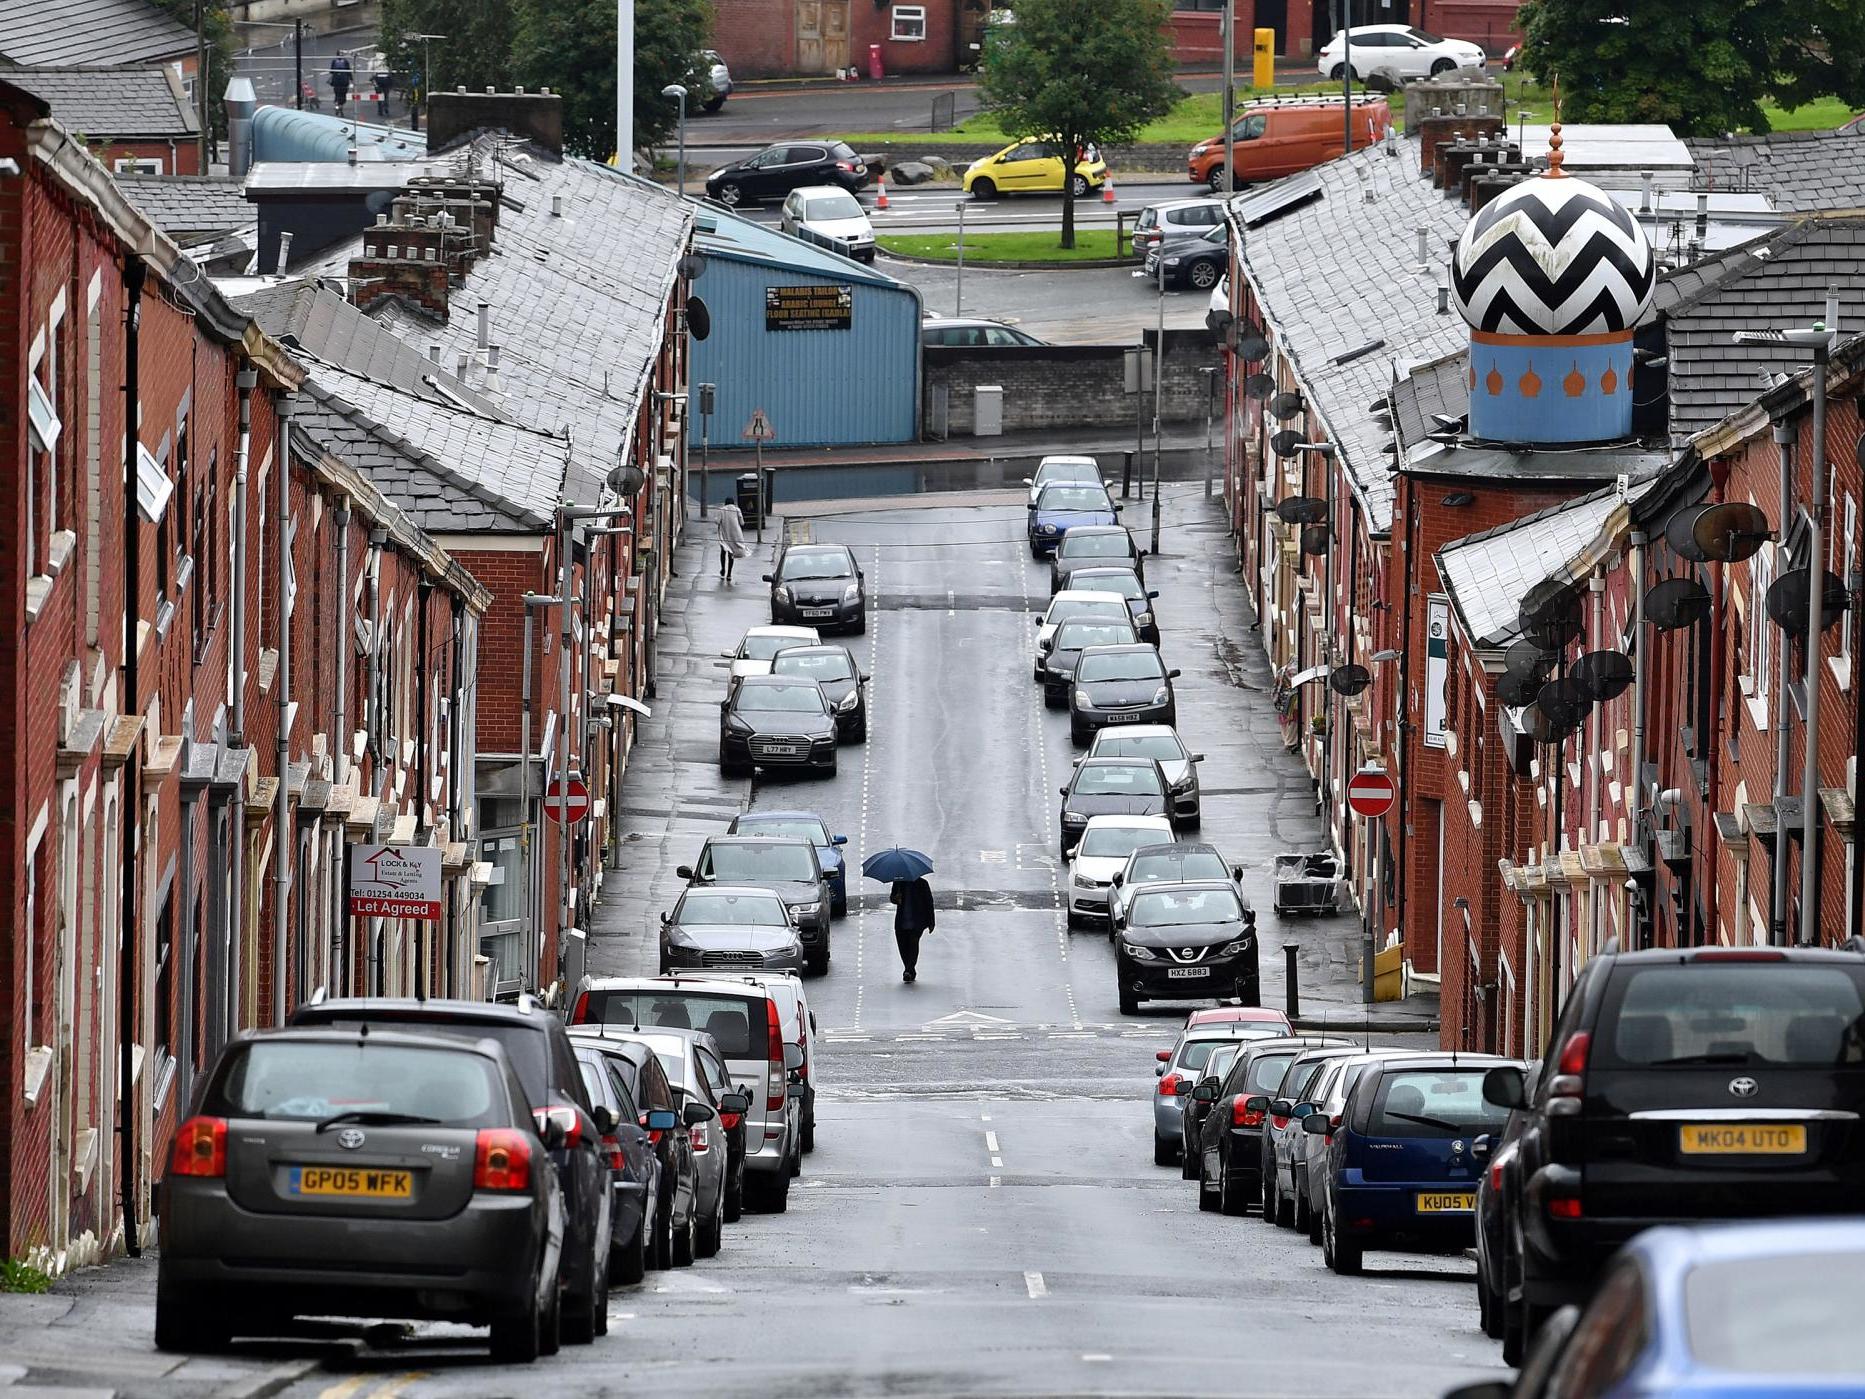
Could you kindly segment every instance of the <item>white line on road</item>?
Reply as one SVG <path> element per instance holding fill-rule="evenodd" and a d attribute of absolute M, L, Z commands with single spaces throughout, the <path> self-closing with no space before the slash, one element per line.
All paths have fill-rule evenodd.
<path fill-rule="evenodd" d="M 996 1133 L 992 1130 L 986 1130 L 985 1137 L 987 1149 L 993 1156 L 1000 1152 L 999 1142 Z"/>
<path fill-rule="evenodd" d="M 1000 1169 L 1004 1166 L 1001 1156 L 993 1156 L 989 1158 L 992 1167 Z"/>
<path fill-rule="evenodd" d="M 1001 1177 L 994 1175 L 989 1177 L 988 1184 L 990 1188 L 999 1188 L 1001 1185 Z"/>
<path fill-rule="evenodd" d="M 986 1122 L 992 1121 L 990 1114 L 981 1114 L 980 1120 Z"/>
<path fill-rule="evenodd" d="M 1039 1299 L 1047 1295 L 1047 1288 L 1042 1273 L 1037 1271 L 1025 1271 L 1023 1275 L 1029 1299 Z"/>
<path fill-rule="evenodd" d="M 1083 1353 L 1080 1358 L 1084 1362 L 1096 1363 L 1101 1362 L 1110 1362 L 1112 1358 L 1111 1355 L 1103 1353 Z"/>

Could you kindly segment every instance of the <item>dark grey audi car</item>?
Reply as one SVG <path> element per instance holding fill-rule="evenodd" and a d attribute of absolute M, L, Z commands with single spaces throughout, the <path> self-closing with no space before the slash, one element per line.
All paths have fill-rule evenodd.
<path fill-rule="evenodd" d="M 826 696 L 817 682 L 802 676 L 755 675 L 737 677 L 730 682 L 727 698 L 721 702 L 719 764 L 721 772 L 728 775 L 756 768 L 807 768 L 833 776 L 837 770 L 838 725 Z"/>
<path fill-rule="evenodd" d="M 178 1126 L 162 1188 L 155 1333 L 164 1351 L 212 1350 L 238 1334 L 274 1335 L 295 1317 L 324 1316 L 437 1319 L 490 1327 L 494 1357 L 520 1363 L 557 1349 L 559 1277 L 566 1225 L 564 1197 L 548 1152 L 561 1147 L 566 1128 L 555 1114 L 534 1115 L 517 1072 L 498 1042 L 354 1027 L 258 1031 L 228 1044 L 207 1078 L 195 1113 Z"/>

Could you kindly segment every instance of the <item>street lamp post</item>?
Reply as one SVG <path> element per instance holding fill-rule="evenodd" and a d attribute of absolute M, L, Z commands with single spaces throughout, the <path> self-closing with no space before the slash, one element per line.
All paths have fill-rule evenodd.
<path fill-rule="evenodd" d="M 1227 195 L 1234 192 L 1235 63 L 1235 0 L 1226 0 L 1221 25 L 1224 47 L 1223 87 L 1224 159 L 1222 190 Z"/>
<path fill-rule="evenodd" d="M 446 40 L 448 36 L 435 33 L 405 33 L 401 36 L 404 42 L 420 41 L 422 48 L 422 64 L 419 87 L 420 100 L 417 104 L 411 97 L 410 106 L 411 129 L 421 131 L 421 116 L 434 83 L 434 76 L 431 63 L 431 42 Z"/>
<path fill-rule="evenodd" d="M 679 192 L 684 198 L 686 173 L 685 145 L 686 109 L 688 93 L 686 87 L 680 84 L 671 83 L 662 88 L 661 95 L 665 98 L 678 101 L 678 186 Z"/>
<path fill-rule="evenodd" d="M 965 221 L 968 198 L 962 198 L 957 202 L 958 236 L 956 251 L 955 305 L 954 313 L 955 317 L 963 317 L 962 297 L 965 243 Z"/>
<path fill-rule="evenodd" d="M 1164 242 L 1157 248 L 1158 314 L 1154 364 L 1154 419 L 1153 426 L 1154 444 L 1152 482 L 1153 490 L 1150 549 L 1155 556 L 1160 552 L 1162 513 L 1160 492 L 1162 444 L 1163 347 L 1165 324 L 1166 260 Z"/>

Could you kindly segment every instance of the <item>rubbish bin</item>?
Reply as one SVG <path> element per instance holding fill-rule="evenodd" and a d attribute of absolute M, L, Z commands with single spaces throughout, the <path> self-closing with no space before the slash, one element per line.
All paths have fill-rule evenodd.
<path fill-rule="evenodd" d="M 763 518 L 761 504 L 758 472 L 751 472 L 737 475 L 735 485 L 737 502 L 747 527 L 756 528 L 760 526 Z"/>
<path fill-rule="evenodd" d="M 974 389 L 974 436 L 997 436 L 1003 433 L 1003 386 L 979 384 Z"/>

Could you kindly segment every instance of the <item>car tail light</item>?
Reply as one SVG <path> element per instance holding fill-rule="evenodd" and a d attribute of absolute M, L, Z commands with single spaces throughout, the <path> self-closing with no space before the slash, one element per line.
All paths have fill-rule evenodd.
<path fill-rule="evenodd" d="M 644 1112 L 640 1116 L 639 1123 L 645 1131 L 651 1145 L 658 1145 L 661 1141 L 663 1133 L 660 1129 L 647 1128 L 648 1114 Z"/>
<path fill-rule="evenodd" d="M 1581 1200 L 1576 1197 L 1555 1197 L 1549 1199 L 1547 1206 L 1548 1212 L 1551 1218 L 1563 1220 L 1580 1220 L 1583 1216 Z"/>
<path fill-rule="evenodd" d="M 500 1191 L 523 1191 L 529 1188 L 531 1157 L 531 1146 L 524 1133 L 510 1128 L 479 1129 L 476 1139 L 474 1171 L 474 1187 L 479 1190 Z"/>
<path fill-rule="evenodd" d="M 582 1024 L 588 1022 L 589 999 L 588 991 L 579 994 L 574 1004 L 570 1019 L 570 1024 Z"/>
<path fill-rule="evenodd" d="M 1492 1190 L 1500 1190 L 1502 1186 L 1504 1163 L 1497 1162 L 1492 1164 L 1489 1169 L 1489 1184 Z"/>
<path fill-rule="evenodd" d="M 855 167 L 853 163 L 849 161 L 837 161 L 837 168 L 843 171 L 851 174 L 855 172 Z"/>
<path fill-rule="evenodd" d="M 1259 1109 L 1253 1109 L 1247 1106 L 1249 1099 L 1245 1097 L 1238 1097 L 1232 1100 L 1232 1125 L 1239 1127 L 1260 1127 L 1264 1120 L 1265 1114 Z"/>
<path fill-rule="evenodd" d="M 1166 1074 L 1159 1079 L 1157 1091 L 1161 1096 L 1176 1096 L 1181 1082 L 1181 1076 L 1174 1072 Z"/>
<path fill-rule="evenodd" d="M 625 1165 L 623 1152 L 618 1138 L 613 1135 L 604 1135 L 601 1139 L 601 1144 L 610 1168 L 616 1170 L 623 1170 Z"/>
<path fill-rule="evenodd" d="M 722 1129 L 729 1132 L 738 1128 L 742 1119 L 742 1115 L 738 1113 L 720 1113 L 720 1120 Z"/>
<path fill-rule="evenodd" d="M 556 1122 L 563 1129 L 563 1146 L 574 1147 L 580 1144 L 582 1133 L 581 1115 L 575 1109 L 565 1104 L 533 1109 L 533 1115 L 541 1135 L 552 1121 Z"/>
<path fill-rule="evenodd" d="M 1548 1112 L 1556 1116 L 1570 1116 L 1579 1114 L 1584 1096 L 1584 1077 L 1590 1049 L 1591 1032 L 1579 1031 L 1570 1035 L 1564 1044 L 1557 1062 L 1555 1076 L 1548 1081 Z"/>
<path fill-rule="evenodd" d="M 800 1051 L 804 1051 L 805 1057 L 797 1072 L 800 1079 L 807 1079 L 809 1068 L 807 1056 L 807 1047 L 804 1040 L 800 1034 L 797 1044 Z"/>
<path fill-rule="evenodd" d="M 186 1120 L 178 1130 L 171 1149 L 170 1171 L 172 1175 L 205 1178 L 217 1178 L 225 1176 L 226 1156 L 227 1120 L 218 1117 L 198 1116 Z"/>
<path fill-rule="evenodd" d="M 786 1100 L 786 1073 L 784 1063 L 784 1043 L 779 1014 L 775 1001 L 766 999 L 768 1060 L 766 1112 L 782 1111 Z"/>
<path fill-rule="evenodd" d="M 1774 962 L 1786 960 L 1784 951 L 1777 949 L 1743 948 L 1715 948 L 1699 950 L 1691 954 L 1690 960 L 1694 962 Z"/>
<path fill-rule="evenodd" d="M 692 1149 L 695 1154 L 702 1154 L 708 1150 L 709 1146 L 706 1124 L 698 1123 L 691 1126 L 689 1130 L 690 1141 Z"/>

